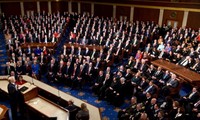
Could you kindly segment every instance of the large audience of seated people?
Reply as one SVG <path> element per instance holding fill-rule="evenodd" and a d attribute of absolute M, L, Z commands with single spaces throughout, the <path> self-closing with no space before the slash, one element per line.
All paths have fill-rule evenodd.
<path fill-rule="evenodd" d="M 200 106 L 198 87 L 194 86 L 191 92 L 184 96 L 175 96 L 181 88 L 181 80 L 173 73 L 160 67 L 155 67 L 150 61 L 157 59 L 163 59 L 187 68 L 198 73 L 200 72 L 200 57 L 199 53 L 200 49 L 200 29 L 196 31 L 189 28 L 171 28 L 165 25 L 160 27 L 153 22 L 132 22 L 125 20 L 120 21 L 115 19 L 95 16 L 87 14 L 80 15 L 76 14 L 66 15 L 64 17 L 59 14 L 48 15 L 38 14 L 39 15 L 24 18 L 20 17 L 14 17 L 10 18 L 4 22 L 5 34 L 11 34 L 11 41 L 13 45 L 8 46 L 10 58 L 6 65 L 5 74 L 9 75 L 13 75 L 17 78 L 24 74 L 32 76 L 40 80 L 40 75 L 45 75 L 48 79 L 49 83 L 53 82 L 55 83 L 64 84 L 72 89 L 82 89 L 85 84 L 91 86 L 93 93 L 97 95 L 98 100 L 105 100 L 117 107 L 121 106 L 127 97 L 131 97 L 131 105 L 127 108 L 119 111 L 118 116 L 120 120 L 132 119 L 136 120 L 143 119 L 158 120 L 173 119 L 177 120 L 187 118 L 197 119 L 200 118 L 199 110 Z M 45 39 L 40 41 L 33 38 L 24 40 L 21 34 L 28 37 L 33 36 L 36 30 L 40 38 L 45 35 L 49 38 L 49 30 L 52 38 L 53 32 L 61 33 L 65 22 L 72 19 L 76 21 L 64 46 L 58 58 L 54 58 L 49 52 L 47 47 L 32 49 L 29 45 L 27 49 L 23 49 L 19 46 L 24 42 L 46 42 Z M 52 39 L 48 39 L 47 42 L 51 42 Z"/>
<path fill-rule="evenodd" d="M 48 14 L 44 12 L 40 13 L 42 14 L 37 13 L 39 14 L 21 16 L 11 16 L 7 19 L 3 19 L 4 27 L 4 31 L 6 38 L 7 45 L 9 49 L 9 50 L 18 49 L 20 46 L 20 44 L 29 43 L 46 43 L 53 42 L 51 43 L 57 42 L 63 30 L 66 23 L 67 22 L 69 22 L 68 16 L 67 12 L 61 15 L 60 13 Z"/>

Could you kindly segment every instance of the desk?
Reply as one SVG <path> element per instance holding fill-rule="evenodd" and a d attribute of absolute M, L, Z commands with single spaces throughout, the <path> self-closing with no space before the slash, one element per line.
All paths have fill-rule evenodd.
<path fill-rule="evenodd" d="M 85 45 L 75 44 L 71 44 L 67 43 L 65 44 L 67 48 L 68 49 L 72 47 L 70 46 L 74 46 L 75 50 L 76 49 L 79 47 L 82 47 L 80 48 L 85 50 L 86 48 L 87 46 L 90 51 L 92 51 L 95 47 L 96 51 L 100 51 L 100 50 L 105 48 L 103 46 L 91 45 Z"/>
<path fill-rule="evenodd" d="M 68 120 L 69 118 L 69 113 L 68 111 L 63 109 L 57 105 L 53 103 L 48 100 L 41 97 L 38 97 L 38 91 L 37 86 L 34 85 L 28 82 L 19 87 L 19 89 L 23 87 L 27 87 L 28 89 L 23 92 L 22 92 L 24 99 L 24 100 L 26 104 L 27 105 L 44 116 L 45 116 L 46 119 L 53 117 L 57 117 L 57 120 Z M 0 80 L 0 89 L 6 93 L 8 93 L 7 87 L 9 83 L 7 79 L 4 79 Z M 41 85 L 43 85 L 42 83 Z M 56 93 L 58 93 L 57 91 Z"/>
<path fill-rule="evenodd" d="M 36 96 L 37 94 L 37 87 L 36 86 L 29 83 L 26 83 L 22 85 L 19 87 L 19 89 L 25 86 L 25 87 L 29 88 L 23 92 L 22 93 L 24 96 L 24 100 L 26 101 Z M 8 91 L 7 87 L 9 83 L 7 79 L 3 79 L 1 80 L 0 81 L 0 88 L 3 92 L 8 93 Z"/>
<path fill-rule="evenodd" d="M 45 48 L 49 48 L 53 49 L 55 47 L 56 43 L 25 43 L 21 45 L 22 50 L 23 49 L 26 49 L 28 46 L 29 44 L 31 48 L 36 48 L 38 45 L 41 49 L 42 48 L 45 46 L 47 47 Z"/>
<path fill-rule="evenodd" d="M 57 117 L 57 120 L 69 120 L 69 112 L 67 110 L 63 109 L 60 107 L 59 107 L 55 104 L 40 96 L 36 97 L 28 101 L 26 101 L 26 105 L 27 105 L 35 110 L 39 112 L 43 115 L 45 115 L 46 118 L 50 118 Z"/>
<path fill-rule="evenodd" d="M 74 103 L 75 105 L 80 107 L 81 105 L 81 103 L 85 103 L 86 104 L 89 111 L 90 116 L 90 120 L 101 120 L 101 115 L 99 110 L 100 109 L 90 104 L 68 94 L 57 89 L 42 82 L 38 80 L 33 78 L 26 75 L 23 75 L 23 79 L 27 81 L 27 82 L 31 82 L 32 84 L 32 81 L 34 85 L 41 89 L 43 89 L 43 90 L 48 92 L 54 95 L 67 101 L 71 99 L 75 100 L 74 101 Z"/>
<path fill-rule="evenodd" d="M 159 59 L 151 62 L 153 65 L 162 67 L 162 68 L 170 71 L 171 72 L 172 72 L 178 76 L 186 80 L 186 81 L 191 83 L 195 85 L 200 85 L 200 74 L 199 74 L 184 67 L 183 66 L 177 65 L 173 63 L 172 63 L 165 60 Z"/>
<path fill-rule="evenodd" d="M 8 118 L 8 111 L 7 113 L 8 109 L 6 106 L 2 105 L 0 105 L 0 120 L 7 120 Z"/>

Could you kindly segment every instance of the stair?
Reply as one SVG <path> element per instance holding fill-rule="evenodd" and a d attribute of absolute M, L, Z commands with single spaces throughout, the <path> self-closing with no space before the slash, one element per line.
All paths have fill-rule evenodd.
<path fill-rule="evenodd" d="M 60 41 L 56 47 L 56 48 L 55 52 L 53 56 L 57 59 L 61 52 L 64 44 L 65 44 L 67 38 L 68 38 L 70 30 L 68 26 L 63 33 L 62 37 L 61 35 L 61 40 Z"/>

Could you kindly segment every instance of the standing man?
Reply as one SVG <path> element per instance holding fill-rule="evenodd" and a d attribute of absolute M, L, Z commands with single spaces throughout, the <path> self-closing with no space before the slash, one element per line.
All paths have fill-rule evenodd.
<path fill-rule="evenodd" d="M 12 76 L 8 78 L 9 82 L 8 86 L 7 87 L 9 95 L 11 108 L 12 114 L 12 116 L 13 120 L 18 120 L 18 115 L 17 117 L 18 109 L 22 117 L 23 109 L 23 99 L 22 95 L 18 89 L 18 87 L 15 83 L 16 81 L 14 77 L 15 76 Z"/>

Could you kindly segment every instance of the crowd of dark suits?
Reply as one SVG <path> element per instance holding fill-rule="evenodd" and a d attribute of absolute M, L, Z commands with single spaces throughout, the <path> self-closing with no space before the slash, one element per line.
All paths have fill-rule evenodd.
<path fill-rule="evenodd" d="M 7 35 L 10 34 L 11 34 L 11 39 L 10 37 L 7 41 L 8 46 L 13 45 L 17 42 L 19 43 L 17 44 L 26 43 L 36 43 L 34 42 L 42 43 L 55 42 L 58 40 L 59 36 L 64 28 L 65 24 L 68 20 L 66 16 L 68 16 L 68 14 L 66 13 L 61 15 L 60 13 L 48 14 L 44 12 L 32 15 L 18 16 L 10 16 L 9 18 L 5 19 L 2 21 L 4 24 L 4 31 Z M 13 46 L 17 49 L 18 46 Z"/>
<path fill-rule="evenodd" d="M 119 107 L 124 101 L 125 97 L 135 96 L 131 99 L 138 99 L 130 107 L 119 112 L 118 119 L 140 119 L 140 117 L 147 117 L 153 120 L 165 120 L 166 118 L 173 119 L 187 118 L 191 117 L 196 118 L 199 111 L 198 100 L 199 94 L 193 94 L 193 92 L 185 97 L 180 97 L 177 99 L 172 98 L 172 90 L 180 87 L 181 82 L 177 79 L 176 75 L 159 67 L 157 68 L 150 64 L 150 61 L 154 59 L 165 59 L 169 61 L 188 68 L 197 72 L 200 70 L 199 59 L 199 51 L 200 49 L 199 42 L 196 38 L 200 31 L 195 31 L 188 28 L 183 28 L 177 29 L 164 26 L 160 27 L 153 22 L 141 22 L 137 21 L 133 23 L 125 20 L 119 21 L 102 17 L 102 18 L 91 16 L 87 14 L 80 15 L 74 14 L 73 20 L 76 22 L 72 27 L 69 38 L 65 41 L 72 46 L 69 48 L 64 45 L 60 55 L 57 60 L 52 56 L 45 47 L 43 49 L 39 48 L 34 50 L 29 46 L 27 50 L 22 50 L 22 54 L 16 52 L 11 46 L 10 59 L 5 70 L 6 74 L 9 74 L 15 70 L 17 75 L 25 74 L 29 75 L 33 75 L 37 77 L 41 74 L 45 74 L 50 82 L 61 83 L 71 87 L 71 89 L 82 89 L 84 84 L 89 84 L 99 100 L 105 100 L 114 105 Z M 87 47 L 82 49 L 81 45 L 86 45 L 93 46 L 102 46 L 101 50 L 92 49 L 92 50 Z M 119 67 L 113 72 L 112 68 L 114 63 L 108 64 L 114 59 L 115 64 L 121 63 Z M 81 46 L 75 49 L 75 43 Z M 121 61 L 128 59 L 127 62 L 122 63 Z M 161 103 L 158 99 L 162 99 Z"/>

